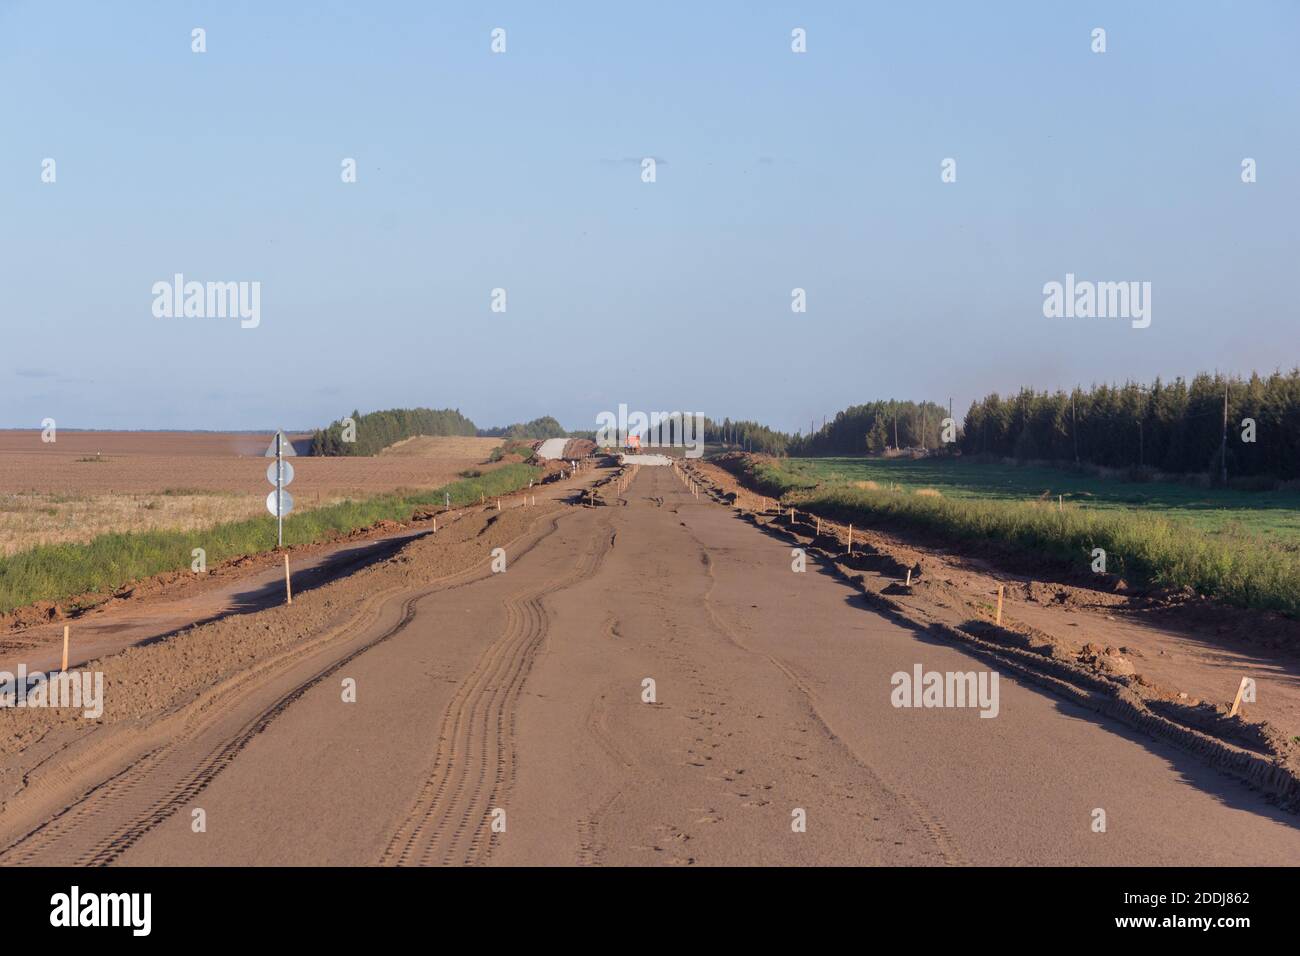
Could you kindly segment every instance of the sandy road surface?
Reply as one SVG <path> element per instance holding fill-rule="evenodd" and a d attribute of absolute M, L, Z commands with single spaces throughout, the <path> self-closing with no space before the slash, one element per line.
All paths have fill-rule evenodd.
<path fill-rule="evenodd" d="M 163 653 L 219 655 L 228 645 L 250 641 L 211 683 L 90 733 L 68 724 L 49 726 L 9 760 L 24 765 L 21 783 L 7 783 L 0 821 L 0 863 L 241 864 L 494 864 L 989 863 L 1282 864 L 1300 861 L 1298 821 L 1196 759 L 1003 677 L 998 718 L 983 719 L 972 709 L 894 709 L 889 676 L 898 670 L 982 670 L 985 666 L 954 648 L 919 636 L 860 606 L 851 591 L 827 573 L 792 573 L 790 550 L 716 505 L 690 497 L 667 468 L 641 468 L 618 507 L 580 508 L 549 501 L 414 541 L 399 556 L 307 594 L 292 607 L 247 615 L 127 653 L 113 690 L 169 673 L 154 657 Z M 436 575 L 442 557 L 463 550 L 465 571 Z M 507 573 L 489 572 L 489 545 L 506 548 Z M 1107 811 L 1107 833 L 1091 832 L 1094 807 Z M 796 810 L 806 813 L 807 833 L 791 832 Z M 357 702 L 342 700 L 346 680 L 355 681 Z M 653 679 L 656 703 L 643 702 L 645 679 Z M 206 813 L 206 833 L 192 829 L 197 809 Z"/>

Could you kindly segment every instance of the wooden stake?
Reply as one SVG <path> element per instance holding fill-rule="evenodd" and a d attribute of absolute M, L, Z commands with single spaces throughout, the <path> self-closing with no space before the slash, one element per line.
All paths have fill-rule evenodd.
<path fill-rule="evenodd" d="M 816 525 L 816 533 L 819 537 L 821 533 L 820 518 L 819 515 L 816 520 L 817 524 Z"/>
<path fill-rule="evenodd" d="M 852 557 L 853 539 L 853 527 L 851 523 L 848 527 L 848 555 Z"/>
<path fill-rule="evenodd" d="M 907 573 L 906 582 L 906 586 L 911 587 L 912 568 L 908 568 Z"/>
<path fill-rule="evenodd" d="M 1004 585 L 1000 584 L 998 586 L 998 594 L 996 616 L 995 623 L 1000 626 L 1002 618 L 1004 591 Z"/>
<path fill-rule="evenodd" d="M 284 556 L 285 578 L 287 604 L 292 604 L 292 598 L 290 577 L 289 560 L 287 553 Z"/>
<path fill-rule="evenodd" d="M 64 629 L 64 634 L 61 671 L 66 672 L 68 667 L 69 641 L 70 626 L 65 624 Z"/>
<path fill-rule="evenodd" d="M 433 531 L 436 532 L 437 530 L 437 525 L 436 514 L 433 519 Z"/>
<path fill-rule="evenodd" d="M 1228 716 L 1233 717 L 1238 714 L 1244 691 L 1247 685 L 1248 678 L 1243 677 L 1239 686 L 1231 709 Z M 66 665 L 66 650 L 65 652 L 65 667 Z"/>

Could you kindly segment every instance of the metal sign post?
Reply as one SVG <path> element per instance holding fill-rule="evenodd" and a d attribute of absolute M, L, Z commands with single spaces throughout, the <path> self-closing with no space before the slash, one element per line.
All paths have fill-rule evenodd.
<path fill-rule="evenodd" d="M 284 488 L 293 480 L 294 472 L 291 464 L 283 459 L 287 456 L 295 456 L 296 452 L 282 430 L 278 430 L 274 438 L 264 454 L 267 457 L 274 457 L 276 461 L 267 468 L 267 479 L 276 489 L 267 496 L 266 506 L 269 512 L 277 517 L 277 535 L 278 547 L 283 547 L 283 517 L 293 510 L 293 498 Z"/>

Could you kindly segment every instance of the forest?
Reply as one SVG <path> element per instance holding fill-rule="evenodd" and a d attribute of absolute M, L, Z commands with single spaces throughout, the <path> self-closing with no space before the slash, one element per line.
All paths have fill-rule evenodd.
<path fill-rule="evenodd" d="M 1144 385 L 1132 382 L 1050 393 L 1024 389 L 1011 398 L 992 394 L 972 404 L 966 415 L 960 441 L 961 452 L 1008 458 L 1083 463 L 1113 468 L 1147 470 L 1171 474 L 1207 473 L 1215 478 L 1228 477 L 1263 477 L 1287 481 L 1300 477 L 1300 370 L 1263 377 L 1254 373 L 1247 379 L 1202 373 L 1187 381 L 1181 378 Z"/>

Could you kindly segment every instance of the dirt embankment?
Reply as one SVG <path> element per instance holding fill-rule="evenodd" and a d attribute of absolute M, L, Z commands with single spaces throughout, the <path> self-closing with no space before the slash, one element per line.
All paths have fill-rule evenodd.
<path fill-rule="evenodd" d="M 850 555 L 849 528 L 805 511 L 782 508 L 776 499 L 745 487 L 732 472 L 708 463 L 692 463 L 687 468 L 713 499 L 738 509 L 749 519 L 823 559 L 834 571 L 854 581 L 874 606 L 997 658 L 1001 664 L 1057 692 L 1192 750 L 1268 791 L 1291 800 L 1300 799 L 1300 651 L 1296 623 L 1275 614 L 1228 608 L 1194 595 L 1140 594 L 1086 587 L 1065 579 L 1010 572 L 983 559 L 874 529 L 854 528 Z M 1254 701 L 1247 692 L 1235 715 L 1228 716 L 1244 677 L 1254 682 Z"/>
<path fill-rule="evenodd" d="M 31 629 L 80 617 L 89 612 L 105 610 L 145 599 L 175 600 L 199 596 L 226 585 L 230 581 L 279 565 L 287 552 L 296 561 L 334 550 L 344 543 L 358 543 L 390 537 L 437 522 L 446 510 L 440 507 L 419 509 L 405 522 L 382 520 L 373 525 L 346 533 L 332 533 L 323 540 L 308 544 L 240 556 L 210 567 L 202 575 L 186 570 L 169 571 L 131 582 L 113 591 L 87 592 L 57 601 L 40 601 L 0 615 L 0 651 L 21 649 L 30 645 L 25 632 Z M 560 480 L 565 473 L 557 463 L 546 464 L 536 486 Z M 500 498 L 510 507 L 516 506 L 529 489 L 521 488 Z M 496 462 L 483 470 L 501 467 Z"/>

